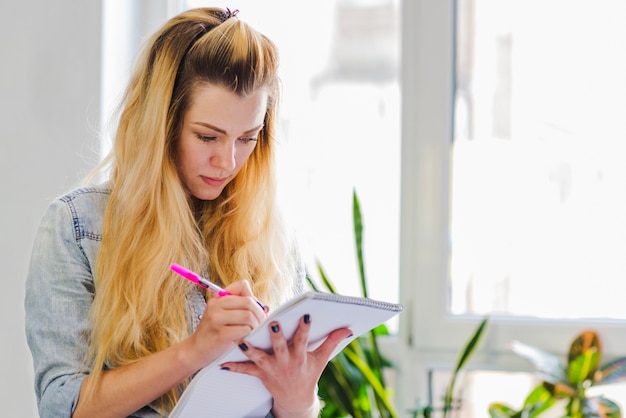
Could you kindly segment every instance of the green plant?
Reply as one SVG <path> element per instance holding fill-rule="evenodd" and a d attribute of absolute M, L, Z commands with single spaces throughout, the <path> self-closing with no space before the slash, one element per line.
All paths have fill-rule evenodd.
<path fill-rule="evenodd" d="M 398 416 L 392 403 L 390 390 L 386 386 L 383 370 L 392 366 L 379 352 L 377 337 L 389 334 L 387 327 L 383 323 L 365 335 L 354 340 L 329 362 L 323 373 L 319 382 L 319 394 L 324 402 L 322 413 L 322 418 L 341 418 L 345 417 L 362 418 L 378 417 L 383 418 L 394 418 Z M 368 297 L 365 269 L 362 247 L 362 238 L 363 228 L 360 204 L 355 190 L 353 196 L 353 218 L 356 252 L 362 295 Z M 318 261 L 317 266 L 322 282 L 328 291 L 336 294 L 336 289 L 327 276 L 321 265 Z M 307 274 L 307 278 L 313 290 L 319 290 L 311 278 Z"/>
<path fill-rule="evenodd" d="M 421 415 L 425 418 L 431 418 L 434 411 L 441 410 L 443 413 L 443 418 L 446 418 L 450 412 L 454 410 L 458 402 L 455 402 L 454 393 L 457 379 L 460 372 L 463 368 L 476 349 L 485 330 L 488 322 L 488 317 L 484 317 L 466 344 L 463 350 L 457 360 L 456 366 L 452 373 L 450 380 L 447 386 L 443 400 L 443 404 L 440 408 L 433 405 L 418 406 L 413 412 L 413 418 L 417 418 Z"/>
<path fill-rule="evenodd" d="M 567 364 L 563 365 L 559 359 L 551 354 L 520 342 L 514 342 L 513 351 L 533 364 L 537 374 L 544 380 L 530 392 L 519 411 L 501 403 L 490 404 L 489 413 L 492 418 L 532 418 L 538 416 L 558 403 L 565 403 L 565 416 L 575 418 L 621 418 L 622 414 L 619 405 L 603 396 L 588 396 L 587 390 L 592 386 L 605 385 L 626 380 L 626 357 L 621 357 L 601 366 L 601 342 L 596 332 L 588 330 L 578 335 L 571 344 L 567 358 Z"/>

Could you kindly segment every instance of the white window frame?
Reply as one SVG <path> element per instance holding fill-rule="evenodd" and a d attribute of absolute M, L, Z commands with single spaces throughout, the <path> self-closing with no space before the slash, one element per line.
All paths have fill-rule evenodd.
<path fill-rule="evenodd" d="M 401 316 L 398 344 L 387 349 L 398 364 L 397 404 L 401 413 L 415 406 L 417 400 L 425 401 L 427 394 L 427 370 L 435 368 L 452 369 L 460 351 L 483 317 L 450 315 L 448 309 L 450 181 L 454 83 L 455 0 L 402 0 L 402 138 L 400 266 L 400 300 L 406 308 Z M 598 332 L 603 343 L 603 354 L 605 359 L 626 354 L 626 325 L 625 321 L 573 320 L 547 320 L 528 317 L 518 318 L 492 316 L 480 347 L 468 367 L 491 370 L 528 370 L 528 365 L 512 353 L 509 348 L 511 341 L 519 340 L 565 357 L 571 340 L 584 329 L 592 329 Z"/>

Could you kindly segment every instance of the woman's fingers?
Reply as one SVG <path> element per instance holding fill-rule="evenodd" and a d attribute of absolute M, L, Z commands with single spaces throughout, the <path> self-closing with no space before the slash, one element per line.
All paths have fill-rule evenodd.
<path fill-rule="evenodd" d="M 262 305 L 254 296 L 252 290 L 248 281 L 244 280 L 238 280 L 224 289 L 233 296 L 238 296 L 242 299 L 232 298 L 228 296 L 221 296 L 220 299 L 227 298 L 224 300 L 231 302 L 236 302 L 238 303 L 245 299 L 246 307 L 256 314 L 257 318 L 262 321 L 267 317 L 268 307 Z"/>
<path fill-rule="evenodd" d="M 327 338 L 318 348 L 313 351 L 313 355 L 317 358 L 327 363 L 329 360 L 333 352 L 338 346 L 341 342 L 352 335 L 352 331 L 347 328 L 343 328 L 332 331 Z"/>
<path fill-rule="evenodd" d="M 262 379 L 263 375 L 263 371 L 262 366 L 266 366 L 268 362 L 268 355 L 263 351 L 251 345 L 243 339 L 238 344 L 239 349 L 251 360 L 247 362 L 233 362 L 225 363 L 220 366 L 223 370 L 228 370 L 233 372 L 247 374 Z"/>
<path fill-rule="evenodd" d="M 288 344 L 283 332 L 281 325 L 277 322 L 272 322 L 269 326 L 270 335 L 273 353 L 276 358 L 277 363 L 281 365 L 285 365 L 289 363 L 290 352 Z"/>
<path fill-rule="evenodd" d="M 200 323 L 193 336 L 194 344 L 201 356 L 208 358 L 208 354 L 217 349 L 225 350 L 236 341 L 245 337 L 265 319 L 266 315 L 253 298 L 249 284 L 243 280 L 230 285 L 227 290 L 232 294 L 225 296 L 216 296 L 208 300 L 206 307 L 201 318 Z"/>
<path fill-rule="evenodd" d="M 249 358 L 251 362 L 225 364 L 229 370 L 254 375 L 259 377 L 263 374 L 258 369 L 264 369 L 266 374 L 286 368 L 299 368 L 305 366 L 307 362 L 313 361 L 316 365 L 309 365 L 321 371 L 329 360 L 334 351 L 344 339 L 352 335 L 351 329 L 343 328 L 332 331 L 321 345 L 311 352 L 308 351 L 309 335 L 312 319 L 308 314 L 302 317 L 294 335 L 289 342 L 283 332 L 281 324 L 275 321 L 269 324 L 269 330 L 272 347 L 271 353 L 258 349 L 242 339 L 239 344 L 240 350 Z"/>
<path fill-rule="evenodd" d="M 240 362 L 230 362 L 222 364 L 222 368 L 233 372 L 247 374 L 259 378 L 274 398 L 274 411 L 286 416 L 293 416 L 292 411 L 307 411 L 317 408 L 316 385 L 333 352 L 344 339 L 352 334 L 350 330 L 346 328 L 339 329 L 331 332 L 323 343 L 313 351 L 309 352 L 309 332 L 314 320 L 310 315 L 304 315 L 300 320 L 298 327 L 290 341 L 283 332 L 281 324 L 275 321 L 268 325 L 272 346 L 272 350 L 265 351 L 253 346 L 247 341 L 243 340 L 239 341 L 239 348 L 250 361 Z"/>

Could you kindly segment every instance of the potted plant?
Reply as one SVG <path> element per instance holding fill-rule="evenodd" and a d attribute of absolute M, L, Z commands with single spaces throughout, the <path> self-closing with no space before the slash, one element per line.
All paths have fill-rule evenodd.
<path fill-rule="evenodd" d="M 567 358 L 567 363 L 563 364 L 557 357 L 540 349 L 518 342 L 513 342 L 513 351 L 533 364 L 542 382 L 529 393 L 520 411 L 501 403 L 492 403 L 489 408 L 489 413 L 492 418 L 532 418 L 540 415 L 557 404 L 564 404 L 565 416 L 575 418 L 617 418 L 622 417 L 620 407 L 613 401 L 603 396 L 589 396 L 588 391 L 592 386 L 605 385 L 626 380 L 626 356 L 601 365 L 601 343 L 598 334 L 590 329 L 579 334 L 571 344 Z"/>
<path fill-rule="evenodd" d="M 329 362 L 323 373 L 319 382 L 319 394 L 324 404 L 321 417 L 326 418 L 342 418 L 346 417 L 363 418 L 379 417 L 384 418 L 394 418 L 398 417 L 392 402 L 392 393 L 386 385 L 384 374 L 384 369 L 392 366 L 381 354 L 378 347 L 378 337 L 389 334 L 387 327 L 383 323 L 365 335 L 354 340 Z M 355 190 L 353 196 L 353 220 L 356 252 L 362 296 L 368 297 L 367 286 L 362 248 L 362 240 L 363 226 L 359 200 Z M 327 291 L 336 293 L 336 289 L 325 273 L 319 261 L 317 267 L 321 279 Z M 314 290 L 320 289 L 307 274 L 307 279 Z"/>
<path fill-rule="evenodd" d="M 321 418 L 369 418 L 373 417 L 394 418 L 398 417 L 392 402 L 392 390 L 385 385 L 384 369 L 394 367 L 391 363 L 381 355 L 378 346 L 378 338 L 389 334 L 387 327 L 383 324 L 364 336 L 357 338 L 328 363 L 319 382 L 319 393 L 324 403 Z M 486 327 L 488 320 L 485 316 L 476 329 L 458 358 L 457 363 L 446 390 L 442 407 L 436 407 L 432 405 L 418 406 L 413 412 L 413 418 L 421 417 L 430 418 L 435 410 L 442 410 L 444 418 L 454 409 L 455 401 L 453 397 L 457 376 L 475 350 Z M 364 261 L 362 247 L 363 226 L 359 198 L 354 190 L 353 195 L 353 221 L 356 252 L 362 297 L 368 296 Z M 317 268 L 321 279 L 327 291 L 336 293 L 336 289 L 326 274 L 321 264 L 317 262 Z M 307 276 L 310 286 L 315 290 L 320 290 L 308 274 Z"/>

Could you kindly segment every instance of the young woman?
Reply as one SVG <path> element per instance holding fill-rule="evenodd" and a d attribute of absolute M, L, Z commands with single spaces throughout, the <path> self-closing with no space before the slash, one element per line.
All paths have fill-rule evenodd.
<path fill-rule="evenodd" d="M 114 148 L 98 171 L 110 173 L 107 183 L 82 187 L 53 201 L 44 215 L 34 246 L 26 288 L 26 331 L 34 362 L 38 405 L 41 417 L 167 417 L 192 375 L 237 343 L 251 361 L 222 365 L 225 373 L 244 373 L 258 377 L 275 399 L 268 416 L 295 418 L 318 416 L 320 407 L 315 388 L 334 348 L 351 332 L 346 329 L 335 330 L 316 351 L 306 352 L 309 325 L 315 318 L 304 316 L 292 341 L 287 342 L 278 323 L 270 324 L 274 354 L 268 354 L 245 343 L 245 335 L 267 317 L 255 299 L 274 307 L 304 289 L 302 268 L 296 250 L 282 223 L 276 206 L 273 160 L 278 98 L 277 51 L 272 42 L 235 17 L 229 9 L 206 8 L 190 10 L 171 19 L 148 42 L 123 99 Z M 234 295 L 214 298 L 168 269 L 173 262 L 201 272 Z"/>

